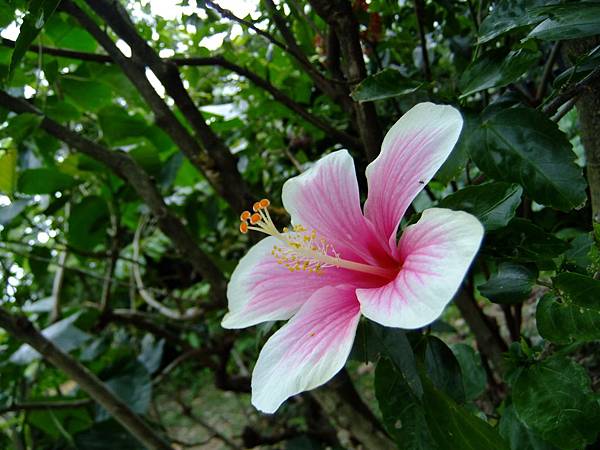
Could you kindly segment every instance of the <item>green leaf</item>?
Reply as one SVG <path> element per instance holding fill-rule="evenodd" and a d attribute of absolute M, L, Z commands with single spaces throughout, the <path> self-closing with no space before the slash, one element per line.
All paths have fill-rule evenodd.
<path fill-rule="evenodd" d="M 413 392 L 406 380 L 389 359 L 383 358 L 378 362 L 375 374 L 375 394 L 382 414 L 384 427 L 403 450 L 434 450 L 438 449 L 428 429 L 422 404 Z"/>
<path fill-rule="evenodd" d="M 136 361 L 127 365 L 116 375 L 105 381 L 106 386 L 119 398 L 123 401 L 135 412 L 139 414 L 145 414 L 148 410 L 152 396 L 152 383 L 150 375 L 144 365 Z M 96 417 L 96 421 L 102 421 L 107 419 L 111 416 L 105 409 L 98 407 Z"/>
<path fill-rule="evenodd" d="M 562 357 L 553 357 L 522 370 L 513 386 L 513 399 L 515 410 L 520 420 L 542 438 L 565 450 L 580 449 L 595 441 L 600 427 L 600 407 L 590 387 L 590 380 L 584 368 L 569 359 Z"/>
<path fill-rule="evenodd" d="M 56 345 L 64 352 L 68 352 L 77 348 L 81 345 L 89 340 L 91 336 L 77 328 L 75 323 L 81 314 L 77 313 L 57 322 L 42 330 L 42 334 Z M 10 360 L 15 364 L 24 365 L 41 358 L 38 352 L 27 344 L 23 344 L 16 352 L 11 355 Z"/>
<path fill-rule="evenodd" d="M 487 384 L 487 375 L 482 365 L 481 358 L 469 344 L 458 343 L 450 346 L 451 349 L 460 365 L 466 400 L 473 400 L 477 398 L 486 391 Z"/>
<path fill-rule="evenodd" d="M 528 38 L 536 38 L 549 41 L 583 38 L 600 34 L 600 4 L 589 2 L 578 2 L 560 5 L 556 5 L 534 9 L 539 14 L 548 15 L 549 17 L 537 26 L 529 33 Z"/>
<path fill-rule="evenodd" d="M 103 107 L 111 103 L 113 97 L 110 87 L 98 81 L 70 75 L 62 77 L 60 82 L 62 87 L 62 91 L 69 101 L 83 112 L 95 112 L 99 110 Z"/>
<path fill-rule="evenodd" d="M 455 402 L 461 403 L 465 403 L 465 395 L 460 364 L 451 349 L 441 340 L 434 336 L 428 335 L 420 345 L 424 345 L 424 362 L 427 375 L 436 388 L 444 392 L 452 398 Z"/>
<path fill-rule="evenodd" d="M 526 219 L 516 218 L 510 222 L 508 226 L 499 230 L 489 233 L 484 248 L 485 252 L 497 257 L 508 259 L 519 262 L 533 262 L 548 261 L 559 256 L 568 249 L 568 244 L 551 234 L 547 233 L 541 228 Z"/>
<path fill-rule="evenodd" d="M 101 109 L 98 113 L 98 120 L 103 133 L 103 137 L 110 145 L 117 145 L 130 142 L 131 138 L 137 138 L 144 135 L 149 127 L 145 120 L 139 115 L 134 115 L 130 114 L 123 108 L 114 105 L 110 105 Z"/>
<path fill-rule="evenodd" d="M 93 423 L 92 419 L 85 408 L 61 409 L 53 409 L 49 408 L 46 410 L 37 410 L 31 411 L 28 415 L 28 422 L 56 439 L 66 434 L 67 437 L 90 427 Z M 71 399 L 57 398 L 56 401 L 68 401 Z M 48 402 L 48 399 L 43 400 Z"/>
<path fill-rule="evenodd" d="M 98 245 L 106 241 L 107 234 L 107 230 L 110 226 L 109 211 L 105 201 L 101 198 L 97 196 L 90 196 L 85 198 L 80 202 L 73 206 L 69 218 L 69 224 L 67 237 L 70 245 L 83 250 L 92 250 Z"/>
<path fill-rule="evenodd" d="M 354 100 L 362 103 L 363 102 L 385 99 L 410 94 L 415 92 L 425 84 L 406 77 L 396 69 L 391 68 L 387 68 L 379 72 L 366 78 L 352 91 L 351 95 Z"/>
<path fill-rule="evenodd" d="M 498 267 L 497 272 L 485 283 L 478 286 L 479 292 L 493 302 L 504 304 L 516 304 L 521 302 L 529 297 L 538 275 L 538 272 L 536 268 L 510 262 L 502 262 Z"/>
<path fill-rule="evenodd" d="M 157 342 L 152 334 L 146 334 L 142 340 L 141 344 L 142 346 L 141 351 L 138 357 L 138 361 L 143 364 L 149 373 L 152 374 L 159 368 L 162 359 L 165 340 L 161 339 Z"/>
<path fill-rule="evenodd" d="M 495 49 L 482 55 L 469 66 L 463 74 L 461 78 L 462 94 L 460 98 L 463 98 L 474 93 L 491 88 L 496 88 L 505 86 L 516 81 L 532 67 L 540 59 L 540 53 L 524 48 L 514 50 L 507 54 L 503 49 Z"/>
<path fill-rule="evenodd" d="M 469 139 L 469 149 L 471 156 L 479 168 L 494 179 L 518 183 L 523 186 L 525 193 L 538 203 L 566 211 L 583 206 L 586 200 L 586 183 L 578 166 L 574 163 L 575 155 L 565 134 L 558 129 L 557 125 L 540 112 L 529 108 L 518 107 L 503 110 L 484 121 L 481 126 Z"/>
<path fill-rule="evenodd" d="M 495 3 L 493 11 L 487 15 L 481 24 L 479 30 L 480 35 L 478 42 L 481 44 L 489 41 L 509 31 L 535 23 L 542 19 L 535 14 L 532 14 L 529 10 L 534 7 L 558 2 L 556 0 L 500 0 Z"/>
<path fill-rule="evenodd" d="M 576 341 L 581 342 L 591 341 L 600 339 L 600 304 L 598 300 L 600 296 L 600 281 L 587 276 L 575 273 L 562 273 L 552 280 L 554 288 L 558 291 L 558 295 L 551 293 L 544 296 L 538 304 L 536 314 L 537 327 L 542 337 L 553 342 L 564 344 Z"/>
<path fill-rule="evenodd" d="M 24 113 L 11 117 L 8 121 L 8 126 L 0 131 L 1 135 L 8 137 L 12 140 L 14 146 L 19 146 L 26 138 L 30 137 L 39 126 L 43 118 L 39 114 Z"/>
<path fill-rule="evenodd" d="M 39 168 L 37 169 L 30 169 L 23 171 L 20 175 L 17 183 L 19 192 L 30 195 L 41 194 L 52 194 L 58 191 L 68 190 L 77 184 L 77 180 L 70 176 L 54 168 Z"/>
<path fill-rule="evenodd" d="M 11 146 L 11 147 L 4 149 L 0 149 L 0 192 L 9 195 L 13 195 L 16 185 L 17 175 L 16 171 L 17 161 L 17 152 L 16 148 Z"/>
<path fill-rule="evenodd" d="M 440 450 L 509 450 L 508 446 L 495 429 L 486 422 L 467 411 L 442 392 L 436 389 L 430 381 L 423 379 L 424 393 L 423 401 L 428 425 L 438 445 Z"/>
<path fill-rule="evenodd" d="M 78 450 L 105 450 L 109 448 L 112 450 L 145 450 L 145 447 L 138 442 L 127 430 L 114 420 L 110 419 L 102 422 L 97 423 L 91 428 L 76 435 L 74 440 Z"/>
<path fill-rule="evenodd" d="M 477 116 L 471 113 L 464 113 L 464 124 L 458 141 L 452 150 L 449 156 L 439 169 L 435 175 L 435 179 L 445 185 L 460 175 L 464 170 L 468 162 L 469 158 L 467 142 L 470 135 L 478 126 L 478 120 Z"/>
<path fill-rule="evenodd" d="M 12 76 L 15 69 L 25 54 L 27 50 L 41 30 L 45 23 L 54 12 L 61 0 L 32 0 L 27 13 L 20 28 L 18 37 L 16 41 L 9 68 L 9 76 Z"/>
<path fill-rule="evenodd" d="M 522 187 L 514 183 L 496 182 L 486 184 L 466 187 L 452 194 L 440 201 L 439 206 L 456 210 L 462 210 L 471 213 L 481 221 L 488 232 L 506 226 L 514 216 L 516 209 L 521 201 Z"/>
<path fill-rule="evenodd" d="M 518 418 L 512 403 L 510 403 L 505 406 L 499 425 L 499 433 L 509 442 L 511 450 L 557 450 L 556 447 L 544 441 L 531 430 L 524 425 Z"/>

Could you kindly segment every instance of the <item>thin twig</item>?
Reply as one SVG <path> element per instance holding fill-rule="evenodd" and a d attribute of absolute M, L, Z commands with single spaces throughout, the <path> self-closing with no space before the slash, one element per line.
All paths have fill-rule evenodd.
<path fill-rule="evenodd" d="M 174 320 L 192 320 L 197 318 L 204 314 L 202 310 L 194 307 L 189 309 L 182 314 L 182 313 L 166 306 L 154 299 L 151 293 L 144 286 L 140 270 L 138 265 L 132 262 L 132 269 L 138 292 L 143 300 L 150 306 L 158 311 L 163 315 Z M 138 260 L 140 257 L 140 240 L 143 229 L 147 219 L 142 218 L 135 233 L 132 246 L 134 260 Z"/>
<path fill-rule="evenodd" d="M 549 80 L 552 73 L 552 69 L 560 50 L 561 45 L 561 41 L 557 41 L 553 46 L 549 56 L 544 67 L 543 73 L 536 94 L 535 99 L 538 104 L 544 97 Z"/>
<path fill-rule="evenodd" d="M 84 407 L 93 404 L 93 399 L 79 399 L 77 400 L 44 401 L 35 401 L 20 403 L 13 403 L 6 407 L 0 409 L 0 415 L 10 412 L 56 409 L 72 409 Z"/>

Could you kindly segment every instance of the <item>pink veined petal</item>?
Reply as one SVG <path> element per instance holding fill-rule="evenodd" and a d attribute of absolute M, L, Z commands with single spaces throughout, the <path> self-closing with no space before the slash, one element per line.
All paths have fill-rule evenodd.
<path fill-rule="evenodd" d="M 352 286 L 327 287 L 317 290 L 292 319 L 268 340 L 261 352 L 252 375 L 252 403 L 258 409 L 267 413 L 273 413 L 288 398 L 301 392 L 315 388 L 330 380 L 344 365 L 351 350 L 360 316 L 360 308 Z"/>
<path fill-rule="evenodd" d="M 483 226 L 475 217 L 465 212 L 436 208 L 423 211 L 421 219 L 417 223 L 406 228 L 399 242 L 399 254 L 402 266 L 396 278 L 385 286 L 373 289 L 357 289 L 357 296 L 361 305 L 361 312 L 368 318 L 386 326 L 413 329 L 425 326 L 439 317 L 458 289 L 480 245 L 483 235 Z"/>
<path fill-rule="evenodd" d="M 323 157 L 309 170 L 287 181 L 283 187 L 282 198 L 284 207 L 290 213 L 293 224 L 300 224 L 309 229 L 316 229 L 320 237 L 326 239 L 344 259 L 361 259 L 370 263 L 376 262 L 373 257 L 386 258 L 385 251 L 380 245 L 371 228 L 363 216 L 360 205 L 360 198 L 353 159 L 346 150 L 340 150 Z"/>
<path fill-rule="evenodd" d="M 243 328 L 267 321 L 280 320 L 287 320 L 299 309 L 314 292 L 324 286 L 352 283 L 355 287 L 373 285 L 372 278 L 346 270 L 335 268 L 326 268 L 319 274 L 298 271 L 292 272 L 278 263 L 275 257 L 271 253 L 274 245 L 282 245 L 275 237 L 267 237 L 252 247 L 246 255 L 241 259 L 233 273 L 227 288 L 228 312 L 221 323 L 224 328 Z"/>
<path fill-rule="evenodd" d="M 413 107 L 396 122 L 385 136 L 380 155 L 365 169 L 368 182 L 368 198 L 364 206 L 365 216 L 375 227 L 376 234 L 386 241 L 394 252 L 396 244 L 396 232 L 404 213 L 416 196 L 431 179 L 448 156 L 456 143 L 460 134 L 463 122 L 461 115 L 455 108 L 445 105 L 437 105 L 430 103 L 420 103 Z"/>

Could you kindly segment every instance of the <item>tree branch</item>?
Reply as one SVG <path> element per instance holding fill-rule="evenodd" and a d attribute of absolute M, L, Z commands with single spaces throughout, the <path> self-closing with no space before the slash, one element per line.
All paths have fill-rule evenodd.
<path fill-rule="evenodd" d="M 358 24 L 354 16 L 351 4 L 346 0 L 310 0 L 310 3 L 318 14 L 332 27 L 338 36 L 344 36 L 340 41 L 340 48 L 343 59 L 343 67 L 347 80 L 354 84 L 363 80 L 368 75 L 363 57 Z M 368 160 L 374 160 L 379 153 L 382 140 L 382 134 L 374 104 L 373 102 L 352 102 L 355 118 Z"/>
<path fill-rule="evenodd" d="M 75 381 L 91 397 L 103 407 L 137 439 L 148 448 L 154 450 L 172 450 L 171 446 L 155 433 L 153 429 L 131 410 L 129 406 L 113 394 L 104 383 L 85 367 L 69 355 L 63 352 L 39 332 L 25 316 L 15 316 L 0 308 L 0 326 L 15 338 L 28 344 L 42 355 L 46 360 Z"/>
<path fill-rule="evenodd" d="M 157 54 L 140 35 L 124 8 L 118 0 L 87 0 L 88 5 L 107 23 L 118 36 L 130 46 L 132 54 L 130 61 L 138 67 L 148 67 L 156 76 L 194 131 L 211 161 L 197 161 L 207 165 L 205 172 L 217 187 L 217 191 L 227 200 L 233 209 L 240 210 L 244 209 L 255 200 L 255 196 L 251 194 L 250 190 L 237 169 L 237 160 L 223 141 L 219 138 L 205 121 L 201 113 L 185 88 L 179 72 L 176 65 L 163 60 Z M 85 24 L 86 29 L 90 30 L 96 27 L 95 22 Z"/>
<path fill-rule="evenodd" d="M 34 401 L 23 403 L 14 403 L 4 408 L 0 409 L 0 415 L 10 412 L 56 409 L 73 409 L 87 406 L 93 403 L 92 399 L 77 399 L 79 400 L 50 401 L 52 400 L 44 401 Z"/>
<path fill-rule="evenodd" d="M 221 272 L 212 262 L 210 258 L 196 245 L 194 239 L 180 220 L 170 211 L 150 177 L 130 156 L 123 152 L 109 150 L 95 142 L 91 141 L 50 119 L 46 117 L 36 108 L 24 100 L 13 97 L 0 90 L 0 105 L 17 113 L 30 113 L 42 116 L 41 128 L 50 134 L 74 148 L 107 166 L 118 176 L 130 184 L 140 197 L 147 205 L 157 220 L 159 228 L 168 236 L 179 251 L 198 271 L 211 285 L 212 293 L 221 304 L 225 304 L 225 281 Z"/>
<path fill-rule="evenodd" d="M 310 123 L 334 138 L 341 144 L 350 149 L 360 150 L 362 145 L 359 139 L 335 128 L 322 119 L 313 114 L 267 80 L 248 69 L 232 62 L 221 56 L 208 57 L 169 58 L 164 61 L 180 66 L 200 67 L 209 66 L 218 66 L 238 74 L 246 78 L 258 87 L 269 93 L 273 98 Z M 113 43 L 111 53 L 118 57 L 120 61 L 115 61 L 111 55 L 105 55 L 45 47 L 41 48 L 43 53 L 81 60 L 99 63 L 124 63 L 121 59 L 128 60 Z M 178 130 L 176 135 L 174 130 L 170 130 L 163 126 L 161 127 L 179 144 L 184 146 L 183 151 L 192 162 L 197 159 L 194 155 L 201 152 L 201 148 L 194 143 L 190 144 L 187 139 L 181 140 L 182 133 L 187 131 Z M 158 97 L 152 86 L 148 83 L 142 70 L 138 70 L 134 77 L 130 78 L 132 82 L 144 84 L 142 93 L 154 97 Z M 163 111 L 166 105 L 160 107 L 160 112 L 155 112 L 155 117 L 162 117 L 170 114 Z M 2 38 L 3 45 L 14 48 L 14 41 Z M 28 51 L 39 52 L 39 46 L 32 46 Z M 198 167 L 206 176 L 207 167 Z M 177 121 L 176 117 L 169 118 L 169 122 Z M 153 104 L 163 99 L 152 99 Z M 159 125 L 164 123 L 157 120 Z M 111 44 L 106 40 L 107 45 Z M 217 192 L 221 191 L 216 187 Z M 65 7 L 68 11 L 70 7 Z"/>

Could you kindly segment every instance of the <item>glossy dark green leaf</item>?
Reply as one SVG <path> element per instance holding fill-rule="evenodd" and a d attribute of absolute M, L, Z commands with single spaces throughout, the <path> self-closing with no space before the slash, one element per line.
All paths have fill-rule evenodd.
<path fill-rule="evenodd" d="M 473 400 L 477 398 L 486 390 L 487 384 L 487 375 L 482 365 L 481 357 L 470 345 L 460 343 L 451 345 L 451 349 L 460 365 L 466 400 Z"/>
<path fill-rule="evenodd" d="M 77 184 L 77 180 L 70 176 L 54 168 L 40 168 L 36 169 L 29 169 L 22 172 L 18 178 L 17 189 L 21 193 L 30 195 L 41 194 L 52 194 L 59 191 L 64 191 L 73 187 Z"/>
<path fill-rule="evenodd" d="M 423 87 L 423 83 L 411 79 L 406 77 L 396 69 L 390 68 L 386 68 L 380 72 L 368 77 L 359 84 L 353 91 L 351 95 L 354 100 L 360 102 L 364 102 L 385 99 L 410 94 Z"/>
<path fill-rule="evenodd" d="M 424 393 L 425 391 L 423 402 L 429 427 L 438 445 L 440 450 L 509 450 L 508 445 L 491 425 L 467 411 L 448 396 L 434 387 L 430 381 L 423 379 Z"/>
<path fill-rule="evenodd" d="M 600 281 L 587 276 L 575 273 L 560 273 L 553 281 L 553 285 L 559 294 L 550 293 L 544 296 L 537 305 L 536 318 L 537 326 L 540 333 L 545 339 L 558 343 L 568 343 L 576 341 L 591 341 L 600 339 Z"/>
<path fill-rule="evenodd" d="M 573 239 L 570 243 L 570 248 L 565 254 L 565 266 L 568 270 L 584 274 L 588 274 L 588 270 L 592 269 L 592 260 L 590 257 L 590 253 L 595 244 L 591 233 L 583 233 Z"/>
<path fill-rule="evenodd" d="M 131 142 L 131 138 L 138 138 L 144 135 L 148 128 L 148 124 L 141 116 L 129 114 L 125 109 L 118 107 L 114 105 L 110 105 L 101 109 L 98 113 L 98 120 L 103 133 L 103 137 L 110 145 L 117 145 Z"/>
<path fill-rule="evenodd" d="M 529 33 L 528 37 L 551 41 L 560 40 L 583 38 L 600 34 L 600 4 L 591 2 L 579 2 L 559 5 L 554 5 L 541 8 L 535 10 L 539 15 L 548 16 L 545 20 L 538 25 Z"/>
<path fill-rule="evenodd" d="M 479 292 L 493 302 L 505 304 L 514 304 L 519 303 L 529 297 L 538 275 L 538 271 L 535 267 L 527 266 L 510 262 L 504 262 L 499 265 L 496 273 L 492 275 L 487 282 L 478 286 Z"/>
<path fill-rule="evenodd" d="M 460 364 L 452 351 L 443 341 L 434 336 L 428 335 L 421 344 L 424 351 L 423 356 L 424 365 L 428 377 L 437 389 L 442 391 L 452 398 L 456 402 L 461 403 L 465 403 L 465 395 Z"/>
<path fill-rule="evenodd" d="M 586 183 L 580 168 L 574 163 L 575 155 L 565 134 L 558 129 L 557 125 L 540 112 L 529 108 L 517 107 L 501 111 L 485 120 L 469 141 L 469 149 L 471 156 L 479 168 L 494 179 L 518 183 L 523 187 L 526 194 L 538 203 L 566 211 L 583 206 L 586 200 Z"/>
<path fill-rule="evenodd" d="M 514 216 L 516 209 L 521 201 L 522 187 L 514 183 L 496 182 L 486 184 L 466 187 L 452 194 L 440 201 L 439 206 L 456 210 L 462 210 L 471 213 L 481 221 L 488 232 L 506 226 Z"/>
<path fill-rule="evenodd" d="M 484 251 L 495 256 L 523 263 L 530 262 L 548 261 L 559 256 L 569 248 L 568 244 L 529 221 L 525 219 L 515 218 L 505 228 L 489 233 L 485 243 Z"/>
<path fill-rule="evenodd" d="M 27 138 L 31 137 L 32 133 L 38 128 L 42 120 L 41 115 L 25 113 L 8 118 L 8 125 L 4 128 L 0 130 L 0 136 L 7 137 L 11 139 L 14 146 L 18 146 L 20 144 Z"/>
<path fill-rule="evenodd" d="M 532 67 L 540 57 L 539 52 L 530 50 L 525 48 L 511 51 L 507 55 L 504 50 L 493 50 L 482 55 L 471 64 L 463 74 L 461 78 L 462 93 L 462 98 L 480 91 L 492 88 L 496 88 L 505 86 L 516 81 Z"/>
<path fill-rule="evenodd" d="M 413 392 L 406 380 L 389 359 L 383 358 L 378 362 L 375 374 L 375 392 L 382 415 L 384 425 L 388 432 L 401 448 L 408 450 L 437 450 L 438 448 L 429 431 L 426 421 L 423 407 L 419 399 Z"/>
<path fill-rule="evenodd" d="M 499 431 L 501 435 L 509 443 L 511 450 L 558 450 L 556 447 L 544 441 L 531 430 L 524 425 L 518 418 L 512 403 L 510 403 L 505 406 L 499 425 Z"/>
<path fill-rule="evenodd" d="M 73 206 L 69 218 L 69 224 L 67 236 L 70 245 L 83 250 L 91 250 L 98 245 L 104 242 L 107 236 L 107 231 L 110 226 L 109 212 L 105 201 L 101 198 L 97 196 L 89 196 Z"/>
<path fill-rule="evenodd" d="M 557 1 L 539 0 L 500 0 L 494 3 L 494 8 L 483 20 L 479 29 L 479 43 L 484 43 L 509 31 L 535 23 L 543 20 L 539 16 L 530 12 L 530 9 L 539 6 L 552 3 L 557 3 Z"/>
<path fill-rule="evenodd" d="M 569 359 L 562 357 L 553 357 L 522 370 L 513 386 L 513 399 L 515 410 L 520 420 L 541 437 L 564 450 L 580 449 L 594 442 L 600 429 L 600 407 L 590 387 L 590 379 L 584 368 Z"/>
<path fill-rule="evenodd" d="M 61 0 L 32 0 L 29 6 L 27 13 L 23 19 L 23 22 L 20 28 L 19 33 L 12 56 L 9 71 L 11 75 L 25 54 L 27 50 L 42 29 L 45 23 L 54 12 Z"/>

